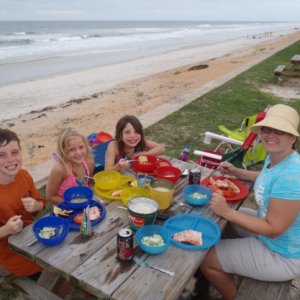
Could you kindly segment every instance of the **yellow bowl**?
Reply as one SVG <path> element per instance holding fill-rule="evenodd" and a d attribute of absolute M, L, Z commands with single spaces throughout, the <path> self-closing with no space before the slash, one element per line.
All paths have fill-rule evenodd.
<path fill-rule="evenodd" d="M 130 199 L 137 197 L 148 197 L 150 192 L 146 189 L 141 187 L 130 187 L 123 189 L 121 193 L 121 199 L 123 204 L 127 206 Z"/>
<path fill-rule="evenodd" d="M 97 173 L 93 176 L 95 184 L 95 186 L 102 190 L 110 190 L 116 188 L 119 184 L 121 178 L 121 174 L 118 172 L 114 170 L 105 170 Z"/>

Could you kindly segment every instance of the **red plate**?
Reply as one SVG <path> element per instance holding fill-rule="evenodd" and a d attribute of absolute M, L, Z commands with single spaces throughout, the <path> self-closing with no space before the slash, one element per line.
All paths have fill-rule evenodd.
<path fill-rule="evenodd" d="M 238 201 L 244 199 L 249 193 L 249 188 L 241 182 L 241 181 L 226 177 L 218 177 L 213 176 L 213 179 L 216 180 L 221 179 L 219 180 L 227 179 L 233 183 L 240 189 L 240 193 L 236 194 L 235 196 L 229 197 L 225 197 L 227 201 Z M 201 184 L 208 187 L 209 183 L 209 178 L 211 177 L 209 177 L 200 182 L 202 183 Z"/>
<path fill-rule="evenodd" d="M 133 167 L 133 165 L 131 165 L 131 167 L 136 173 L 140 173 L 147 174 L 151 176 L 155 176 L 156 170 L 156 168 L 164 166 L 172 166 L 172 164 L 166 159 L 159 157 L 157 157 L 157 165 L 155 169 L 151 172 L 142 172 L 139 170 Z"/>

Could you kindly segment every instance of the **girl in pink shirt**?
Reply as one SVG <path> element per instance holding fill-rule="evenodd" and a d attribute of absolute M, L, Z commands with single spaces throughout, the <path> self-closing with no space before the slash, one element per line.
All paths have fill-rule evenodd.
<path fill-rule="evenodd" d="M 92 175 L 94 164 L 94 160 L 86 138 L 72 128 L 66 128 L 60 132 L 58 139 L 56 159 L 57 160 L 50 173 L 46 189 L 46 200 L 54 204 L 57 204 L 63 201 L 63 194 L 65 190 L 73 186 L 81 185 L 88 186 L 89 184 L 88 176 Z"/>

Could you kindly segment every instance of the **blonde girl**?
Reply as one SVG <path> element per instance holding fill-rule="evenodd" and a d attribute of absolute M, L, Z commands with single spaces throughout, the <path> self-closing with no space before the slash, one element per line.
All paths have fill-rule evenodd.
<path fill-rule="evenodd" d="M 54 204 L 57 204 L 63 201 L 63 192 L 70 187 L 79 185 L 88 186 L 89 184 L 88 176 L 92 175 L 94 164 L 94 160 L 86 138 L 81 134 L 72 128 L 66 128 L 61 131 L 58 137 L 57 152 L 54 156 L 56 160 L 56 162 L 51 171 L 49 177 L 46 189 L 46 200 Z"/>

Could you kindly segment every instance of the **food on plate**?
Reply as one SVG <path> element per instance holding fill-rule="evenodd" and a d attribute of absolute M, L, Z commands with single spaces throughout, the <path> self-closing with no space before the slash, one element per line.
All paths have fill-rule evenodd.
<path fill-rule="evenodd" d="M 208 195 L 197 192 L 195 192 L 191 194 L 191 197 L 195 199 L 204 199 L 208 197 L 206 196 Z"/>
<path fill-rule="evenodd" d="M 48 239 L 53 238 L 51 237 L 55 236 L 55 228 L 53 227 L 44 227 L 40 230 L 39 235 L 39 236 L 43 238 Z"/>
<path fill-rule="evenodd" d="M 90 207 L 89 210 L 90 220 L 92 221 L 96 220 L 101 217 L 101 212 L 99 208 L 95 206 L 96 207 Z M 82 222 L 83 217 L 83 213 L 80 213 L 76 215 L 73 220 L 74 220 L 74 222 L 80 225 Z"/>
<path fill-rule="evenodd" d="M 144 164 L 148 163 L 148 158 L 146 156 L 142 155 L 138 157 L 138 161 L 140 164 Z"/>
<path fill-rule="evenodd" d="M 157 234 L 153 234 L 152 236 L 146 236 L 142 238 L 142 243 L 148 246 L 152 246 L 157 247 L 164 246 L 165 244 L 163 239 L 161 235 Z"/>
<path fill-rule="evenodd" d="M 74 211 L 75 210 L 66 210 L 62 209 L 57 206 L 54 205 L 53 208 L 53 212 L 55 216 L 59 216 L 66 217 L 70 216 Z"/>
<path fill-rule="evenodd" d="M 137 187 L 138 185 L 138 184 L 137 180 L 134 180 L 130 182 L 130 186 L 133 187 Z"/>
<path fill-rule="evenodd" d="M 228 179 L 227 178 L 221 179 L 215 179 L 212 177 L 210 177 L 208 187 L 214 192 L 220 193 L 221 194 L 225 197 L 231 197 L 236 195 L 240 193 L 240 190 L 238 186 Z"/>
<path fill-rule="evenodd" d="M 178 242 L 191 244 L 192 245 L 202 245 L 203 243 L 202 237 L 202 233 L 198 231 L 192 230 L 183 230 L 185 231 L 178 232 L 173 235 L 173 239 Z"/>
<path fill-rule="evenodd" d="M 88 199 L 86 198 L 74 198 L 69 201 L 72 203 L 82 203 L 88 201 Z"/>
<path fill-rule="evenodd" d="M 122 190 L 115 190 L 117 191 L 113 191 L 112 194 L 113 197 L 120 197 L 121 196 Z"/>

